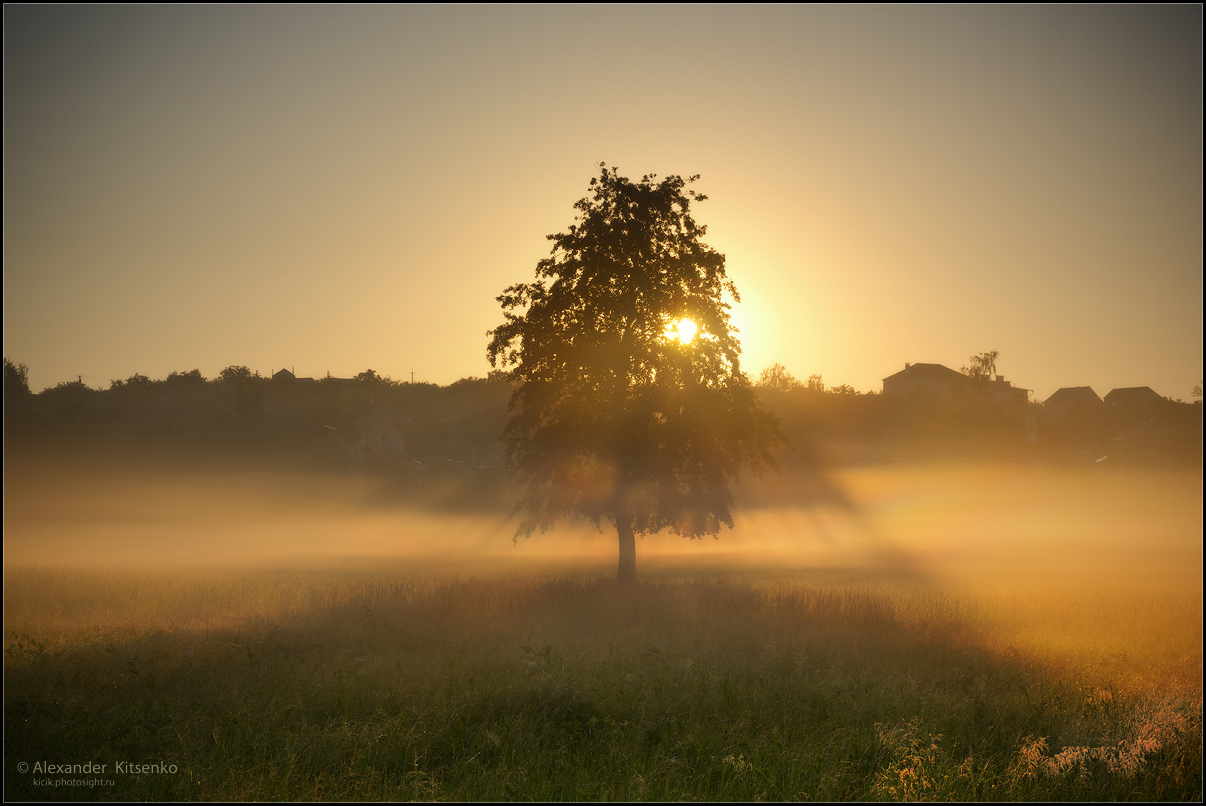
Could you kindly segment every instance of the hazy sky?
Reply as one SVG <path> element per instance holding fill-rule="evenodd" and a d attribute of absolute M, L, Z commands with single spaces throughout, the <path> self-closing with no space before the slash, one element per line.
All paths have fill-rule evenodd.
<path fill-rule="evenodd" d="M 510 283 L 529 280 L 602 160 L 630 177 L 702 174 L 695 188 L 711 197 L 695 210 L 744 298 L 735 315 L 751 376 L 777 360 L 796 375 L 871 391 L 910 361 L 962 366 L 972 353 L 999 350 L 998 372 L 1043 399 L 1060 386 L 1137 386 L 1187 400 L 1202 376 L 1202 10 L 1200 6 L 934 7 L 687 6 L 117 7 L 4 6 L 4 355 L 28 365 L 34 391 L 79 377 L 95 388 L 137 372 L 155 378 L 198 367 L 208 378 L 234 363 L 265 373 L 288 366 L 302 376 L 349 376 L 364 370 L 441 384 L 487 372 L 485 332 L 502 321 L 495 297 Z"/>

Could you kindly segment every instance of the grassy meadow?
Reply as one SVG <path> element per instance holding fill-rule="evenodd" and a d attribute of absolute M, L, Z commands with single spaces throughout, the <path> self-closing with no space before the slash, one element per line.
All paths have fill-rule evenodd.
<path fill-rule="evenodd" d="M 6 481 L 4 796 L 11 800 L 1198 800 L 1202 798 L 1202 631 L 1200 474 L 1058 477 L 1034 470 L 941 469 L 857 472 L 840 480 L 854 506 L 751 506 L 722 540 L 700 544 L 660 535 L 638 543 L 639 585 L 614 584 L 614 537 L 587 529 L 536 537 L 512 547 L 505 521 L 416 513 L 340 493 L 325 497 L 296 479 L 191 483 L 145 478 L 122 488 L 66 481 L 54 488 L 55 508 L 33 495 L 33 475 Z M 85 765 L 105 766 L 37 773 L 35 764 Z"/>

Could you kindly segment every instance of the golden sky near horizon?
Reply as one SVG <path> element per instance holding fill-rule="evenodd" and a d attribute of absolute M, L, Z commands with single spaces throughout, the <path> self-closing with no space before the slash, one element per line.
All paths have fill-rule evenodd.
<path fill-rule="evenodd" d="M 4 7 L 4 355 L 28 366 L 34 391 L 79 377 L 95 388 L 137 372 L 155 378 L 197 367 L 209 378 L 231 364 L 347 377 L 362 371 L 443 384 L 487 372 L 485 332 L 502 321 L 495 297 L 509 284 L 530 279 L 603 161 L 630 177 L 702 174 L 695 188 L 711 198 L 694 210 L 744 298 L 734 313 L 750 375 L 777 361 L 797 375 L 872 391 L 907 362 L 935 362 L 959 369 L 973 353 L 999 350 L 997 371 L 1041 400 L 1060 386 L 1142 386 L 1186 401 L 1202 378 L 1202 8 L 1198 6 L 837 7 L 831 6 L 21 6 Z"/>

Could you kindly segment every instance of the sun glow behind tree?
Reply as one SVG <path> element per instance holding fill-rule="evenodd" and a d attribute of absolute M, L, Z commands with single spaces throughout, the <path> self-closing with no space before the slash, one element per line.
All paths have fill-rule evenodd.
<path fill-rule="evenodd" d="M 682 344 L 690 344 L 698 332 L 698 328 L 694 321 L 688 318 L 681 318 L 670 323 L 666 331 L 666 335 L 668 339 L 677 341 Z"/>
<path fill-rule="evenodd" d="M 769 450 L 782 439 L 773 417 L 762 411 L 740 363 L 740 346 L 729 320 L 730 301 L 740 301 L 721 254 L 700 241 L 707 231 L 691 217 L 691 205 L 707 198 L 686 188 L 695 179 L 643 177 L 638 184 L 601 165 L 601 176 L 591 180 L 592 195 L 574 205 L 580 214 L 567 232 L 549 236 L 555 245 L 551 256 L 538 264 L 536 282 L 515 284 L 498 297 L 506 322 L 489 333 L 488 359 L 517 385 L 505 434 L 508 464 L 527 484 L 522 506 L 528 514 L 518 533 L 549 530 L 560 519 L 576 513 L 597 523 L 606 518 L 617 527 L 620 549 L 619 580 L 635 580 L 635 536 L 667 529 L 686 537 L 716 536 L 721 526 L 732 526 L 730 483 L 745 469 L 773 463 Z"/>

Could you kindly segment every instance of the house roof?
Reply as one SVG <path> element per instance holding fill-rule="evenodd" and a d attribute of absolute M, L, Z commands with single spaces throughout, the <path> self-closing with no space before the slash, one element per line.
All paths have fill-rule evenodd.
<path fill-rule="evenodd" d="M 971 381 L 968 376 L 939 364 L 931 363 L 910 363 L 902 370 L 882 380 L 886 380 L 907 377 L 911 378 L 940 379 L 957 379 L 963 381 Z"/>
<path fill-rule="evenodd" d="M 1100 405 L 1104 402 L 1091 387 L 1085 386 L 1078 387 L 1063 387 L 1057 390 L 1044 401 L 1044 405 L 1054 403 L 1058 405 L 1069 405 L 1077 403 L 1094 404 Z"/>
<path fill-rule="evenodd" d="M 282 369 L 272 374 L 271 379 L 274 381 L 308 383 L 314 383 L 315 379 L 309 377 L 297 378 L 291 370 L 287 369 Z"/>
<path fill-rule="evenodd" d="M 1162 397 L 1148 386 L 1134 387 L 1117 388 L 1108 393 L 1105 397 L 1105 402 L 1111 405 L 1137 405 L 1163 401 Z"/>

